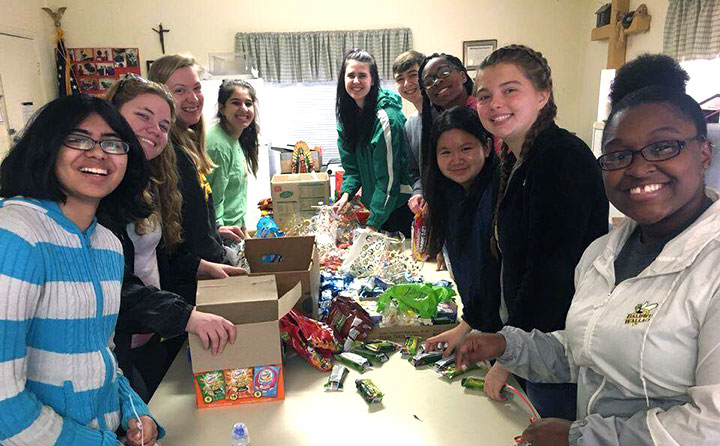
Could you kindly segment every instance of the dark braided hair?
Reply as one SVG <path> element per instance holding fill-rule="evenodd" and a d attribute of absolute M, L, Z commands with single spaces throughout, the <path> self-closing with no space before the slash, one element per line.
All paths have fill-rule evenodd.
<path fill-rule="evenodd" d="M 216 115 L 220 122 L 220 124 L 226 133 L 232 134 L 226 119 L 224 115 L 220 112 L 220 107 L 225 105 L 232 95 L 236 88 L 243 88 L 247 90 L 253 103 L 254 113 L 253 121 L 244 129 L 239 138 L 239 142 L 248 163 L 249 169 L 255 177 L 257 176 L 259 152 L 259 148 L 258 137 L 260 130 L 258 122 L 257 97 L 256 91 L 252 85 L 246 81 L 242 80 L 224 80 L 219 88 L 218 97 L 218 111 Z"/>
<path fill-rule="evenodd" d="M 520 154 L 521 159 L 526 159 L 535 140 L 539 134 L 553 123 L 557 113 L 557 107 L 554 100 L 551 70 L 547 61 L 541 53 L 526 46 L 513 44 L 498 49 L 489 55 L 480 65 L 478 75 L 482 69 L 503 63 L 516 65 L 532 84 L 536 90 L 549 92 L 548 100 L 544 107 L 540 110 L 536 119 L 527 132 L 524 139 Z M 491 241 L 491 252 L 498 258 L 496 231 L 500 204 L 505 193 L 512 168 L 516 160 L 509 152 L 509 147 L 504 143 L 500 158 L 500 171 L 498 193 L 493 218 L 493 235 Z"/>
<path fill-rule="evenodd" d="M 338 77 L 336 104 L 336 116 L 344 131 L 344 143 L 348 151 L 353 152 L 369 143 L 376 114 L 376 109 L 380 86 L 380 80 L 377 65 L 373 56 L 364 50 L 354 48 L 345 53 L 342 65 Z M 370 90 L 364 100 L 364 104 L 362 110 L 348 93 L 345 88 L 345 78 L 346 68 L 348 60 L 353 60 L 367 64 L 370 72 L 372 83 Z"/>
<path fill-rule="evenodd" d="M 418 69 L 418 82 L 421 92 L 423 100 L 421 118 L 421 143 L 420 147 L 422 164 L 421 168 L 424 176 L 427 166 L 426 160 L 433 154 L 433 149 L 431 146 L 430 135 L 433 124 L 433 111 L 439 113 L 443 111 L 443 108 L 431 103 L 424 84 L 422 74 L 426 66 L 432 59 L 439 58 L 443 58 L 457 70 L 465 74 L 466 80 L 463 85 L 468 96 L 473 95 L 474 83 L 467 71 L 461 60 L 452 55 L 443 53 L 434 53 L 424 58 Z"/>

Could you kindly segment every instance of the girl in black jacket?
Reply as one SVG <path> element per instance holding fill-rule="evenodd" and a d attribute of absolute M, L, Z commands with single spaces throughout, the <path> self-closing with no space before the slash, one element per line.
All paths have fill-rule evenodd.
<path fill-rule="evenodd" d="M 439 343 L 448 343 L 443 355 L 448 356 L 472 329 L 494 332 L 502 327 L 499 315 L 499 262 L 490 252 L 491 227 L 496 192 L 495 169 L 497 161 L 492 149 L 492 136 L 481 124 L 475 111 L 465 106 L 455 106 L 441 113 L 435 121 L 430 134 L 430 145 L 434 153 L 428 159 L 428 169 L 424 179 L 424 189 L 427 199 L 431 250 L 436 253 L 446 246 L 456 285 L 463 304 L 461 321 L 458 326 L 427 340 L 425 346 L 427 350 L 434 350 Z"/>
<path fill-rule="evenodd" d="M 557 110 L 554 100 L 550 66 L 542 54 L 522 45 L 511 45 L 496 50 L 482 62 L 477 78 L 478 113 L 485 128 L 505 142 L 501 158 L 500 181 L 494 219 L 495 246 L 502 260 L 501 279 L 501 318 L 504 323 L 528 331 L 535 329 L 547 332 L 564 328 L 565 319 L 574 291 L 574 269 L 586 246 L 608 231 L 608 203 L 604 193 L 600 169 L 591 151 L 583 141 L 554 123 Z M 527 392 L 540 415 L 574 419 L 576 401 L 574 385 L 556 384 L 536 384 L 527 382 Z M 500 391 L 509 373 L 496 364 L 489 373 L 484 389 L 493 399 L 502 399 Z"/>
<path fill-rule="evenodd" d="M 172 96 L 160 85 L 138 77 L 125 77 L 107 92 L 107 98 L 128 122 L 139 140 L 150 165 L 150 184 L 141 197 L 154 211 L 149 217 L 124 225 L 106 215 L 98 216 L 103 224 L 113 231 L 122 243 L 125 262 L 120 308 L 115 336 L 115 351 L 119 364 L 133 387 L 145 401 L 149 400 L 174 358 L 186 332 L 196 333 L 214 353 L 221 351 L 228 340 L 234 342 L 235 326 L 220 316 L 195 311 L 192 298 L 184 298 L 167 290 L 173 286 L 168 253 L 176 252 L 174 269 L 195 280 L 197 265 L 192 254 L 176 251 L 181 241 L 181 209 L 182 198 L 177 188 L 178 175 L 175 169 L 175 155 L 172 145 L 168 143 L 168 134 L 175 116 Z M 160 344 L 160 337 L 174 339 Z"/>

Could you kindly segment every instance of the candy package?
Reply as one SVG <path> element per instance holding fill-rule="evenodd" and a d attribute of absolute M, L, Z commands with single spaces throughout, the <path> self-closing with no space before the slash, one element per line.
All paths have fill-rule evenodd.
<path fill-rule="evenodd" d="M 374 365 L 383 363 L 389 360 L 388 356 L 384 353 L 380 352 L 374 352 L 365 348 L 362 346 L 355 346 L 349 351 L 368 359 Z"/>
<path fill-rule="evenodd" d="M 414 259 L 421 262 L 427 261 L 429 258 L 429 249 L 428 226 L 425 217 L 421 214 L 416 214 L 413 221 L 412 230 L 412 254 Z"/>
<path fill-rule="evenodd" d="M 204 403 L 209 404 L 213 402 L 225 399 L 226 393 L 223 371 L 214 371 L 201 374 L 196 376 L 196 379 L 199 385 Z"/>
<path fill-rule="evenodd" d="M 338 339 L 347 343 L 351 343 L 353 341 L 365 339 L 374 326 L 372 320 L 366 311 L 355 301 L 341 295 L 337 295 L 333 300 L 330 306 L 327 319 L 325 321 L 329 326 L 333 328 Z"/>
<path fill-rule="evenodd" d="M 379 403 L 381 402 L 384 395 L 379 389 L 371 380 L 367 379 L 357 379 L 355 382 L 358 390 L 361 395 L 365 400 L 368 404 Z"/>
<path fill-rule="evenodd" d="M 469 377 L 467 378 L 463 378 L 461 382 L 461 386 L 467 388 L 477 390 L 484 390 L 485 379 L 473 377 Z"/>
<path fill-rule="evenodd" d="M 228 369 L 223 371 L 225 384 L 226 395 L 226 399 L 233 401 L 238 399 L 252 397 L 254 393 L 253 380 L 254 379 L 253 368 L 239 368 L 237 369 Z"/>
<path fill-rule="evenodd" d="M 394 342 L 387 340 L 372 340 L 374 341 L 369 341 L 362 344 L 364 348 L 375 352 L 390 353 L 398 351 L 401 347 L 400 345 Z"/>
<path fill-rule="evenodd" d="M 279 320 L 280 330 L 280 335 L 285 344 L 290 346 L 304 359 L 315 368 L 322 371 L 330 371 L 332 367 L 332 352 L 313 348 L 303 336 L 297 323 L 287 315 Z"/>
<path fill-rule="evenodd" d="M 421 344 L 421 338 L 417 337 L 406 337 L 404 344 L 401 348 L 401 354 L 403 357 L 408 356 L 414 356 L 418 351 Z"/>
<path fill-rule="evenodd" d="M 328 379 L 327 383 L 324 385 L 325 391 L 343 391 L 343 383 L 345 378 L 349 372 L 348 368 L 342 365 L 337 364 L 333 366 L 333 367 Z"/>
<path fill-rule="evenodd" d="M 478 368 L 476 364 L 473 365 L 465 369 L 458 368 L 455 362 L 455 358 L 453 356 L 437 361 L 432 368 L 439 374 L 451 380 L 471 370 Z"/>
<path fill-rule="evenodd" d="M 255 390 L 254 395 L 256 398 L 269 397 L 277 397 L 277 389 L 279 378 L 279 374 L 280 366 L 260 366 L 254 368 L 254 381 L 253 381 Z"/>
<path fill-rule="evenodd" d="M 370 364 L 369 360 L 364 357 L 354 353 L 348 352 L 344 352 L 339 354 L 334 355 L 335 359 L 343 364 L 348 366 L 361 373 L 363 373 L 370 369 Z"/>
<path fill-rule="evenodd" d="M 335 352 L 340 351 L 340 346 L 338 341 L 335 336 L 333 329 L 324 323 L 304 316 L 294 309 L 285 316 L 298 326 L 300 333 L 312 348 Z"/>
<path fill-rule="evenodd" d="M 415 368 L 434 363 L 442 358 L 442 351 L 437 351 L 425 352 L 420 349 L 413 357 L 408 360 Z"/>

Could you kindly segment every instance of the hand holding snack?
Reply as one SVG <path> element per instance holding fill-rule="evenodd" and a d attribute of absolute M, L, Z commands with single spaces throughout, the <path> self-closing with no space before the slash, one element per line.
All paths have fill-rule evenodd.
<path fill-rule="evenodd" d="M 484 360 L 491 360 L 496 358 L 504 352 L 506 347 L 506 340 L 501 334 L 479 333 L 471 333 L 466 336 L 456 352 L 456 362 L 460 368 L 466 368 L 472 364 Z"/>
<path fill-rule="evenodd" d="M 467 334 L 471 331 L 471 327 L 464 321 L 461 321 L 460 324 L 453 328 L 437 335 L 427 339 L 423 344 L 425 351 L 432 351 L 437 349 L 438 344 L 447 344 L 443 351 L 443 357 L 447 357 L 454 352 L 456 348 L 462 341 Z"/>

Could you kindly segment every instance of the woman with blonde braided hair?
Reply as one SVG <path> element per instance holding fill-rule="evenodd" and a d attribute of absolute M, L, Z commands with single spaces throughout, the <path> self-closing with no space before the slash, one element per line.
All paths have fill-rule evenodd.
<path fill-rule="evenodd" d="M 504 324 L 528 331 L 536 329 L 548 332 L 563 329 L 567 312 L 574 292 L 573 279 L 574 270 L 585 248 L 608 230 L 608 202 L 603 189 L 601 172 L 588 146 L 580 139 L 555 124 L 556 111 L 550 67 L 542 54 L 523 45 L 509 45 L 495 51 L 482 62 L 476 80 L 477 88 L 478 114 L 483 125 L 490 133 L 504 141 L 500 167 L 500 181 L 494 215 L 494 236 L 491 242 L 501 261 L 501 319 Z M 526 390 L 540 415 L 575 419 L 576 390 L 573 384 L 540 384 L 528 382 Z M 492 399 L 503 400 L 501 392 L 509 373 L 496 363 L 488 374 L 485 390 Z"/>

